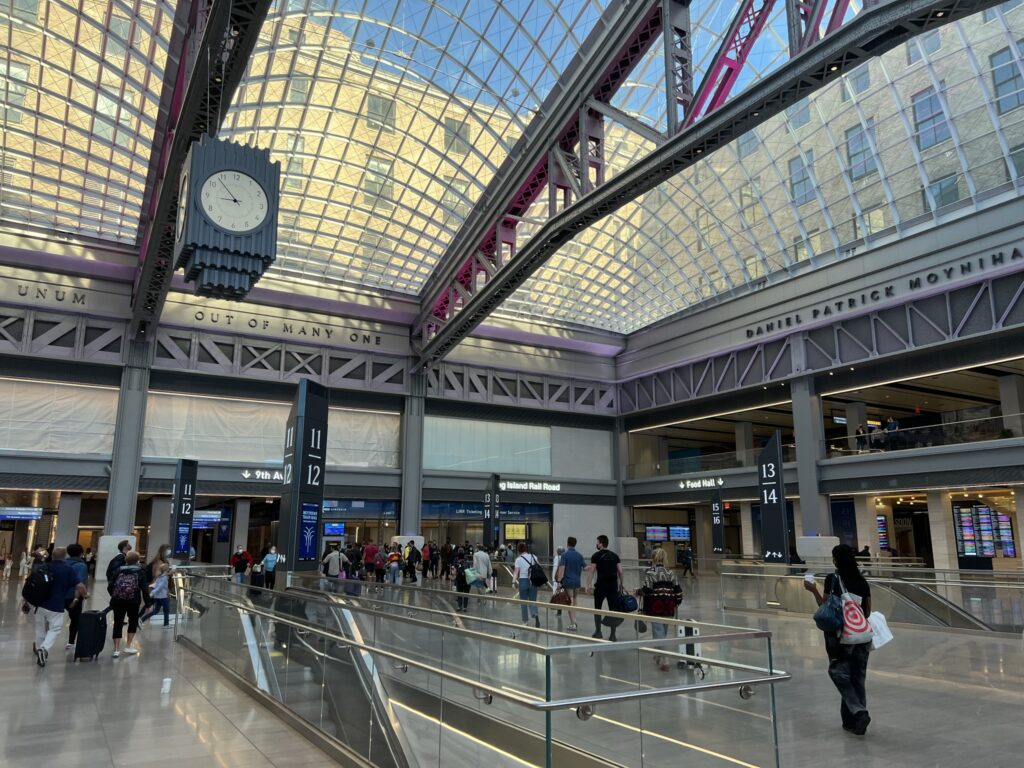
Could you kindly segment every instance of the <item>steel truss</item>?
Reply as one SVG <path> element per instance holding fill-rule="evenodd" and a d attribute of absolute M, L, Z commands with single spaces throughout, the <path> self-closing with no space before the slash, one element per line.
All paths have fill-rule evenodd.
<path fill-rule="evenodd" d="M 179 178 L 189 146 L 204 133 L 216 135 L 254 49 L 272 0 L 193 0 L 183 41 L 187 49 L 175 68 L 169 66 L 165 89 L 171 88 L 169 111 L 163 126 L 163 142 L 156 156 L 156 170 L 150 168 L 150 183 L 156 185 L 147 190 L 149 220 L 141 244 L 140 264 L 133 291 L 132 335 L 145 339 L 148 330 L 157 323 L 165 302 L 174 268 L 173 253 Z"/>
<path fill-rule="evenodd" d="M 501 207 L 485 204 L 475 210 L 421 296 L 424 302 L 413 331 L 421 368 L 437 363 L 565 244 L 592 225 L 688 167 L 868 59 L 879 56 L 916 35 L 998 4 L 993 0 L 899 0 L 867 10 L 808 47 L 775 72 L 730 101 L 726 101 L 736 76 L 765 20 L 773 0 L 744 0 L 719 52 L 694 99 L 690 116 L 695 120 L 680 133 L 670 137 L 637 164 L 589 192 L 577 181 L 582 197 L 556 214 L 521 248 L 497 249 L 473 246 L 478 232 L 501 233 L 502 242 L 514 245 L 514 219 L 502 219 Z M 567 187 L 572 190 L 572 169 L 562 168 L 571 147 L 543 166 L 561 174 Z M 488 190 L 483 200 L 504 199 L 499 190 Z M 570 92 L 582 96 L 584 105 L 590 94 L 583 89 Z M 495 182 L 516 178 L 498 173 Z M 839 24 L 846 9 L 834 11 Z M 539 115 L 554 119 L 544 108 Z"/>
<path fill-rule="evenodd" d="M 624 415 L 744 389 L 778 383 L 797 375 L 821 373 L 890 356 L 1024 326 L 1024 273 L 1017 273 L 911 300 L 900 305 L 839 319 L 830 324 L 763 341 L 626 381 L 619 385 L 619 414 Z"/>

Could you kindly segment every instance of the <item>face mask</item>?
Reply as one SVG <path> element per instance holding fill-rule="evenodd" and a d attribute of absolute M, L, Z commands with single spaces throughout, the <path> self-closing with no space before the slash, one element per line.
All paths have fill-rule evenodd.
<path fill-rule="evenodd" d="M 173 553 L 172 549 L 166 549 L 165 552 L 165 556 L 167 557 L 171 557 Z"/>
<path fill-rule="evenodd" d="M 270 551 L 271 554 L 276 554 L 277 551 L 276 548 L 272 548 Z"/>

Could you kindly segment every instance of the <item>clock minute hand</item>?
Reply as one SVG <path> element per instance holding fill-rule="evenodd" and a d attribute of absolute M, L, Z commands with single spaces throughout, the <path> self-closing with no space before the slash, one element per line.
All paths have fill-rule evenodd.
<path fill-rule="evenodd" d="M 231 197 L 231 201 L 237 204 L 241 201 L 237 198 L 234 194 L 227 186 L 225 182 L 221 179 L 221 183 L 224 188 Z"/>

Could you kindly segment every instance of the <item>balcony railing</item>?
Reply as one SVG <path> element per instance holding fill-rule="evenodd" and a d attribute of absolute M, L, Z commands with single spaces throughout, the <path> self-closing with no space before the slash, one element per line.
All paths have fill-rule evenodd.
<path fill-rule="evenodd" d="M 639 463 L 629 465 L 629 479 L 642 479 L 663 476 L 703 473 L 743 467 L 756 467 L 763 448 L 704 454 L 674 458 L 652 463 Z M 783 445 L 783 462 L 796 461 L 795 444 Z"/>
<path fill-rule="evenodd" d="M 829 439 L 825 441 L 825 455 L 829 458 L 948 445 L 956 445 L 1019 437 L 1021 432 L 1008 428 L 1007 423 L 1024 423 L 1024 414 L 1008 415 L 943 423 L 933 425 L 893 430 L 877 429 L 865 435 Z"/>

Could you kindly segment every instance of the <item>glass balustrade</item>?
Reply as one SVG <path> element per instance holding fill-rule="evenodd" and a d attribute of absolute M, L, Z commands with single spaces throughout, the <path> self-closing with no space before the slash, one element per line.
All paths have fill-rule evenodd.
<path fill-rule="evenodd" d="M 297 579 L 291 589 L 275 592 L 204 576 L 181 574 L 179 637 L 309 724 L 339 747 L 375 766 L 435 766 L 443 764 L 622 766 L 713 765 L 778 766 L 773 685 L 789 677 L 772 666 L 770 632 L 663 619 L 665 639 L 653 639 L 650 618 L 576 607 L 580 632 L 567 632 L 567 610 L 553 605 L 470 593 L 466 612 L 454 612 L 456 592 L 313 577 Z M 595 618 L 603 624 L 617 623 L 617 643 L 590 637 Z M 537 608 L 539 625 L 521 626 L 522 606 Z"/>
<path fill-rule="evenodd" d="M 865 435 L 834 438 L 826 440 L 824 444 L 826 457 L 833 458 L 855 455 L 864 455 L 920 448 L 950 445 L 956 445 L 1019 437 L 1022 433 L 1011 428 L 1011 424 L 1021 424 L 1024 414 L 1011 414 L 1002 416 L 940 423 L 935 425 L 911 427 L 894 430 L 876 429 Z"/>
<path fill-rule="evenodd" d="M 755 467 L 759 460 L 762 448 L 690 455 L 674 458 L 668 458 L 662 461 L 630 464 L 628 468 L 628 479 L 640 479 L 664 476 L 711 472 L 744 467 Z M 796 461 L 795 444 L 782 445 L 784 462 Z"/>

